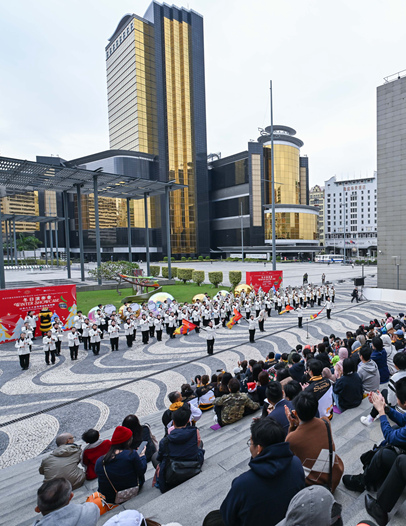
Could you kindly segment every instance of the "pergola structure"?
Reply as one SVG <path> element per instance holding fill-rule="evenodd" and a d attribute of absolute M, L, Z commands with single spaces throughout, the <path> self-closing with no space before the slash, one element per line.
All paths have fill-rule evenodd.
<path fill-rule="evenodd" d="M 14 243 L 16 247 L 15 230 L 15 222 L 21 221 L 38 222 L 51 222 L 64 221 L 65 225 L 65 230 L 67 265 L 67 276 L 71 279 L 70 247 L 68 205 L 68 194 L 77 194 L 81 280 L 85 281 L 84 260 L 84 251 L 81 196 L 90 194 L 94 194 L 94 204 L 97 260 L 97 268 L 101 266 L 101 250 L 99 220 L 99 207 L 98 200 L 99 196 L 112 198 L 127 199 L 127 217 L 129 260 L 132 261 L 130 203 L 131 199 L 144 199 L 145 226 L 147 273 L 150 274 L 149 232 L 147 198 L 160 195 L 166 195 L 166 232 L 168 251 L 168 276 L 171 277 L 171 253 L 170 232 L 169 193 L 186 187 L 173 181 L 165 182 L 151 180 L 135 176 L 107 173 L 99 170 L 94 171 L 78 168 L 72 168 L 61 165 L 53 165 L 24 160 L 0 157 L 0 197 L 22 194 L 33 191 L 54 191 L 63 195 L 63 203 L 64 217 L 30 216 L 2 214 L 0 207 L 0 225 L 5 221 L 14 221 Z M 5 289 L 3 238 L 2 228 L 0 228 L 0 289 Z"/>

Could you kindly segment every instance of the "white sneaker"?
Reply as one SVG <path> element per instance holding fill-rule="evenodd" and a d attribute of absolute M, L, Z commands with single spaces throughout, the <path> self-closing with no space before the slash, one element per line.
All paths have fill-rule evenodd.
<path fill-rule="evenodd" d="M 360 417 L 360 420 L 362 424 L 366 426 L 370 426 L 373 422 L 375 420 L 371 419 L 370 418 L 369 414 L 368 416 L 364 416 Z"/>
<path fill-rule="evenodd" d="M 213 421 L 216 423 L 218 423 L 218 418 L 216 414 L 215 414 L 213 418 Z"/>

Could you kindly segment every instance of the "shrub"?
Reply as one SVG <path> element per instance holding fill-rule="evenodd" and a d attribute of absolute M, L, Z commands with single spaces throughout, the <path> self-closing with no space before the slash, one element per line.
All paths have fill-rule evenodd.
<path fill-rule="evenodd" d="M 188 261 L 192 261 L 194 259 L 192 257 L 188 257 Z"/>
<path fill-rule="evenodd" d="M 184 257 L 181 257 L 181 261 L 184 262 L 186 261 L 186 257 L 182 256 Z"/>
<path fill-rule="evenodd" d="M 150 266 L 150 275 L 154 277 L 160 276 L 159 275 L 160 271 L 160 267 L 158 266 Z"/>
<path fill-rule="evenodd" d="M 218 271 L 214 272 L 209 272 L 208 275 L 210 283 L 211 283 L 217 288 L 219 284 L 223 281 L 223 273 Z"/>
<path fill-rule="evenodd" d="M 108 261 L 106 262 L 102 262 L 100 268 L 88 271 L 89 275 L 95 278 L 101 277 L 104 280 L 114 280 L 120 283 L 121 279 L 118 274 L 132 275 L 134 269 L 138 269 L 139 267 L 137 263 L 131 263 L 127 261 Z"/>
<path fill-rule="evenodd" d="M 207 256 L 206 255 L 205 260 L 210 260 L 210 258 L 211 257 Z"/>
<path fill-rule="evenodd" d="M 163 261 L 167 262 L 168 261 L 168 257 L 166 255 L 164 258 L 163 256 Z"/>
<path fill-rule="evenodd" d="M 202 260 L 204 259 L 202 255 L 200 255 L 199 257 L 198 255 L 198 260 L 200 261 L 204 261 Z"/>
<path fill-rule="evenodd" d="M 177 273 L 178 269 L 177 267 L 171 267 L 172 280 L 173 279 L 177 277 Z M 168 278 L 168 267 L 162 267 L 162 277 L 164 278 Z"/>
<path fill-rule="evenodd" d="M 184 268 L 181 268 L 177 269 L 177 278 L 185 283 L 192 280 L 192 276 L 194 269 Z"/>
<path fill-rule="evenodd" d="M 195 283 L 199 286 L 203 283 L 205 276 L 205 275 L 204 271 L 193 271 L 192 275 L 192 279 L 194 283 Z"/>
<path fill-rule="evenodd" d="M 242 276 L 242 272 L 240 271 L 230 271 L 229 274 L 229 279 L 233 289 L 241 282 Z"/>

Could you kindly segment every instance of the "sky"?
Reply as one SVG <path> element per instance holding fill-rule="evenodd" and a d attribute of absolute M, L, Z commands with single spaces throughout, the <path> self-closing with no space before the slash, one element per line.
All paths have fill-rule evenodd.
<path fill-rule="evenodd" d="M 384 77 L 406 69 L 404 36 L 405 0 L 198 0 L 186 0 L 175 4 L 198 11 L 204 18 L 208 153 L 220 152 L 223 157 L 247 149 L 247 142 L 259 136 L 258 128 L 270 125 L 269 82 L 273 81 L 274 123 L 287 125 L 295 129 L 298 137 L 305 142 L 300 154 L 309 156 L 310 185 L 322 184 L 333 175 L 343 178 L 371 175 L 376 168 L 376 88 L 384 82 Z M 123 15 L 133 13 L 143 16 L 150 2 L 146 0 L 18 0 L 10 2 L 0 2 L 0 156 L 35 160 L 35 155 L 59 155 L 66 160 L 109 149 L 105 61 L 104 48 Z"/>

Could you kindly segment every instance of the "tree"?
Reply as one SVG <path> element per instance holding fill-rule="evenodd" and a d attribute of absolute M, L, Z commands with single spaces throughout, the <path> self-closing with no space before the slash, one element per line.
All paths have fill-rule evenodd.
<path fill-rule="evenodd" d="M 37 237 L 33 236 L 27 236 L 27 244 L 29 248 L 27 248 L 34 251 L 34 258 L 36 262 L 36 251 L 42 244 L 42 243 Z"/>
<path fill-rule="evenodd" d="M 230 271 L 229 274 L 229 280 L 233 288 L 233 289 L 241 282 L 242 276 L 242 272 L 240 271 Z"/>
<path fill-rule="evenodd" d="M 89 275 L 97 279 L 100 277 L 103 280 L 109 280 L 117 282 L 117 290 L 121 281 L 122 281 L 119 275 L 122 274 L 126 275 L 133 276 L 133 270 L 140 268 L 137 263 L 133 263 L 126 261 L 108 261 L 101 263 L 100 268 L 89 270 Z"/>
<path fill-rule="evenodd" d="M 17 250 L 18 252 L 22 252 L 23 258 L 24 260 L 25 258 L 25 252 L 26 250 L 30 250 L 31 246 L 32 246 L 29 241 L 29 238 L 34 236 L 25 236 L 21 234 L 19 234 L 19 236 L 16 241 L 17 243 Z"/>
<path fill-rule="evenodd" d="M 193 271 L 192 276 L 192 280 L 199 286 L 203 283 L 205 276 L 205 275 L 204 271 Z"/>
<path fill-rule="evenodd" d="M 223 281 L 223 273 L 221 272 L 209 272 L 208 275 L 210 283 L 211 283 L 217 288 L 219 284 Z"/>
<path fill-rule="evenodd" d="M 185 283 L 192 280 L 192 276 L 194 269 L 184 268 L 178 268 L 177 275 L 178 279 L 184 282 Z"/>

